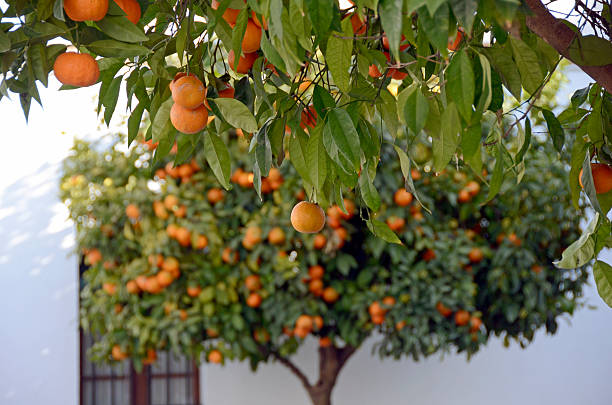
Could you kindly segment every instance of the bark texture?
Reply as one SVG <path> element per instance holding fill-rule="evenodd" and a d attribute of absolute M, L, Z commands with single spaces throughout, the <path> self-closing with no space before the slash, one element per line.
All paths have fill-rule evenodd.
<path fill-rule="evenodd" d="M 538 35 L 554 48 L 563 56 L 574 63 L 610 93 L 612 94 L 612 65 L 600 66 L 585 66 L 581 65 L 571 58 L 568 51 L 571 44 L 576 37 L 576 33 L 561 21 L 552 15 L 540 0 L 524 0 L 526 4 L 534 14 L 526 17 L 526 23 L 530 30 Z"/>

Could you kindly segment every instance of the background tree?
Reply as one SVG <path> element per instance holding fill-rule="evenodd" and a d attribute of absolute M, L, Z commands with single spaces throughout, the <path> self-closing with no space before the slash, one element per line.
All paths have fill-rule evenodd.
<path fill-rule="evenodd" d="M 253 368 L 266 361 L 279 361 L 300 379 L 315 405 L 328 405 L 339 372 L 353 353 L 371 336 L 380 356 L 400 358 L 406 355 L 416 360 L 439 352 L 475 353 L 493 334 L 526 347 L 539 328 L 555 334 L 559 315 L 570 314 L 579 306 L 587 274 L 584 269 L 560 270 L 549 264 L 579 233 L 580 214 L 570 208 L 570 194 L 563 186 L 568 170 L 551 151 L 552 146 L 534 139 L 522 182 L 489 204 L 481 182 L 466 166 L 449 167 L 439 174 L 411 169 L 423 206 L 436 208 L 432 216 L 404 188 L 400 165 L 393 157 L 406 144 L 380 146 L 383 163 L 373 184 L 380 192 L 376 217 L 368 218 L 368 207 L 349 192 L 343 202 L 346 212 L 336 205 L 328 207 L 326 227 L 315 236 L 295 232 L 286 213 L 305 194 L 288 161 L 262 179 L 262 202 L 255 198 L 253 173 L 248 171 L 248 140 L 231 132 L 222 135 L 233 156 L 240 157 L 232 176 L 233 189 L 226 193 L 215 184 L 214 168 L 206 165 L 204 153 L 196 153 L 195 159 L 173 168 L 174 155 L 149 167 L 152 145 L 140 139 L 128 153 L 120 152 L 123 142 L 113 137 L 109 146 L 94 146 L 78 141 L 64 167 L 62 195 L 77 226 L 78 249 L 90 266 L 84 275 L 81 297 L 81 325 L 101 338 L 91 353 L 98 361 L 133 359 L 138 366 L 155 361 L 155 350 L 171 350 L 199 358 L 203 351 L 208 362 L 221 363 L 228 359 L 248 360 Z M 290 358 L 309 335 L 319 340 L 319 378 L 310 382 Z M 425 168 L 432 164 L 431 148 L 424 136 L 415 142 L 412 153 Z M 367 230 L 368 226 L 378 233 L 403 244 L 387 243 Z M 480 175 L 489 182 L 495 173 L 488 165 Z"/>

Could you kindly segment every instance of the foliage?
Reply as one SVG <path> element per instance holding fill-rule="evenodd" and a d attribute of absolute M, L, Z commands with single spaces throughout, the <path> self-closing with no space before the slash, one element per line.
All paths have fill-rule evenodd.
<path fill-rule="evenodd" d="M 425 214 L 415 199 L 407 207 L 396 204 L 394 194 L 405 184 L 395 156 L 399 151 L 387 145 L 382 147 L 380 173 L 374 181 L 380 208 L 372 217 L 352 192 L 345 196 L 346 215 L 335 205 L 323 232 L 315 236 L 296 233 L 289 224 L 289 214 L 302 188 L 288 163 L 281 165 L 283 180 L 276 179 L 275 190 L 269 189 L 270 179 L 264 178 L 263 202 L 256 201 L 253 185 L 236 174 L 234 187 L 219 201 L 208 194 L 216 187 L 212 168 L 205 166 L 203 153 L 197 153 L 195 161 L 175 168 L 162 162 L 149 167 L 150 149 L 140 142 L 126 154 L 115 144 L 105 148 L 78 141 L 65 163 L 61 194 L 77 227 L 78 250 L 91 262 L 93 249 L 102 253 L 84 274 L 81 298 L 81 323 L 85 328 L 102 336 L 93 353 L 98 360 L 108 359 L 113 346 L 117 344 L 137 362 L 146 357 L 148 349 L 171 349 L 198 357 L 202 351 L 220 350 L 226 358 L 248 359 L 254 368 L 260 362 L 293 354 L 303 341 L 295 324 L 301 315 L 322 316 L 322 327 L 311 330 L 313 336 L 330 338 L 335 346 L 359 347 L 367 337 L 375 336 L 380 355 L 416 359 L 441 351 L 476 352 L 492 334 L 516 340 L 524 347 L 541 327 L 555 334 L 558 316 L 571 313 L 579 306 L 587 273 L 582 269 L 561 271 L 549 264 L 579 235 L 579 213 L 570 209 L 570 198 L 565 185 L 566 168 L 550 153 L 550 147 L 536 141 L 527 155 L 531 162 L 519 186 L 504 184 L 512 190 L 487 203 L 488 196 L 463 166 L 457 170 L 449 167 L 439 174 L 412 169 L 419 198 L 434 214 Z M 128 293 L 126 284 L 142 275 L 151 276 L 161 271 L 149 256 L 158 254 L 179 260 L 180 274 L 170 285 L 155 292 Z M 324 270 L 323 285 L 335 289 L 340 299 L 327 302 L 310 283 L 309 267 L 320 264 Z M 226 134 L 222 138 L 235 156 L 245 156 L 249 144 L 244 138 Z M 258 275 L 261 306 L 249 307 L 248 276 Z M 183 245 L 166 234 L 170 223 L 189 229 L 190 239 Z M 432 164 L 430 146 L 424 138 L 418 141 L 420 161 L 428 168 Z M 463 310 L 470 318 L 482 319 L 482 326 L 457 325 L 453 316 Z M 167 218 L 156 208 L 170 194 L 179 198 Z M 385 238 L 393 237 L 381 223 L 390 223 L 403 244 L 388 243 L 373 235 L 368 228 Z M 226 247 L 238 253 L 239 260 L 233 265 L 222 260 Z M 373 302 L 379 302 L 385 311 L 380 323 L 371 314 Z M 279 226 L 285 238 L 271 243 L 270 232 Z M 125 209 L 132 203 L 139 209 L 137 218 L 127 218 Z M 485 167 L 481 176 L 490 181 L 495 175 L 493 167 Z M 252 227 L 261 229 L 261 237 L 248 240 Z M 204 249 L 196 248 L 202 235 L 208 242 Z M 198 171 L 191 175 L 189 169 L 197 165 Z M 186 293 L 189 287 L 196 288 L 195 294 Z M 450 311 L 444 316 L 440 303 Z M 323 244 L 315 241 L 325 235 Z"/>

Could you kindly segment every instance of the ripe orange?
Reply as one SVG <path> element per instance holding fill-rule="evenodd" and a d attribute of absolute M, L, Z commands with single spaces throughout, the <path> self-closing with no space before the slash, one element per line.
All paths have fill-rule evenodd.
<path fill-rule="evenodd" d="M 76 21 L 98 21 L 104 18 L 108 10 L 109 5 L 108 0 L 64 0 L 63 6 L 66 13 L 71 20 Z"/>
<path fill-rule="evenodd" d="M 356 207 L 353 201 L 349 199 L 345 198 L 343 201 L 347 212 L 345 213 L 340 210 L 340 216 L 344 219 L 348 221 L 349 220 L 354 216 L 356 209 Z"/>
<path fill-rule="evenodd" d="M 179 203 L 179 199 L 175 195 L 169 194 L 171 195 L 167 195 L 164 199 L 164 206 L 169 210 L 174 210 L 174 209 Z"/>
<path fill-rule="evenodd" d="M 208 191 L 207 196 L 208 201 L 212 204 L 215 204 L 222 201 L 224 198 L 224 191 L 219 188 L 213 188 Z"/>
<path fill-rule="evenodd" d="M 375 315 L 371 316 L 371 320 L 373 324 L 378 325 L 380 325 L 384 323 L 385 319 L 385 315 L 383 314 L 381 315 Z"/>
<path fill-rule="evenodd" d="M 324 269 L 322 266 L 318 265 L 314 265 L 309 268 L 308 272 L 311 279 L 319 279 L 323 278 L 324 274 Z"/>
<path fill-rule="evenodd" d="M 161 201 L 154 201 L 153 204 L 153 209 L 155 216 L 163 220 L 167 219 L 169 215 L 164 205 Z"/>
<path fill-rule="evenodd" d="M 436 309 L 442 316 L 447 317 L 451 315 L 452 314 L 452 310 L 444 305 L 442 302 L 437 302 L 436 307 Z"/>
<path fill-rule="evenodd" d="M 386 221 L 389 228 L 395 232 L 397 232 L 403 229 L 405 225 L 405 221 L 403 218 L 395 216 L 391 216 Z"/>
<path fill-rule="evenodd" d="M 201 249 L 205 249 L 208 245 L 208 240 L 206 236 L 202 235 L 197 235 L 196 240 L 194 247 L 194 248 L 199 250 Z"/>
<path fill-rule="evenodd" d="M 235 58 L 234 51 L 230 50 L 228 54 L 228 63 L 231 69 L 236 71 L 236 73 L 245 74 L 250 70 L 258 56 L 257 52 L 251 53 L 241 54 L 239 58 L 238 65 L 236 69 L 234 68 Z"/>
<path fill-rule="evenodd" d="M 591 170 L 594 184 L 595 188 L 597 194 L 601 194 L 609 192 L 612 188 L 612 168 L 606 164 L 600 163 L 591 163 Z M 581 170 L 579 176 L 579 182 L 582 188 L 584 188 L 582 181 L 583 170 Z"/>
<path fill-rule="evenodd" d="M 249 295 L 246 301 L 246 302 L 249 307 L 256 308 L 260 306 L 262 302 L 262 298 L 261 297 L 258 293 L 254 292 Z"/>
<path fill-rule="evenodd" d="M 312 317 L 313 321 L 313 325 L 315 329 L 316 330 L 318 331 L 322 329 L 324 324 L 323 318 L 319 315 L 317 315 Z"/>
<path fill-rule="evenodd" d="M 246 230 L 243 240 L 243 246 L 248 249 L 252 249 L 254 246 L 262 241 L 262 229 L 258 226 L 249 226 Z"/>
<path fill-rule="evenodd" d="M 238 261 L 239 257 L 238 256 L 238 252 L 234 251 L 229 247 L 227 247 L 223 250 L 222 255 L 222 260 L 226 263 L 230 264 L 234 264 Z"/>
<path fill-rule="evenodd" d="M 306 127 L 314 128 L 316 126 L 317 118 L 317 114 L 315 108 L 314 110 L 314 106 L 310 105 L 307 109 L 304 109 L 301 113 L 301 121 L 300 125 L 302 129 L 306 129 Z"/>
<path fill-rule="evenodd" d="M 467 325 L 470 320 L 470 315 L 468 311 L 464 310 L 460 310 L 456 312 L 454 317 L 456 325 L 458 326 L 462 326 Z"/>
<path fill-rule="evenodd" d="M 145 291 L 146 289 L 147 276 L 141 275 L 136 277 L 135 281 L 139 289 Z"/>
<path fill-rule="evenodd" d="M 270 334 L 269 333 L 266 329 L 261 328 L 259 329 L 258 329 L 253 332 L 253 336 L 255 340 L 256 341 L 260 343 L 265 343 L 269 342 L 270 338 Z"/>
<path fill-rule="evenodd" d="M 138 294 L 140 290 L 136 282 L 137 281 L 131 280 L 126 283 L 126 288 L 128 293 L 131 294 Z"/>
<path fill-rule="evenodd" d="M 163 262 L 161 266 L 162 270 L 166 271 L 172 274 L 176 278 L 177 273 L 178 275 L 180 265 L 177 259 L 173 257 L 167 257 Z"/>
<path fill-rule="evenodd" d="M 315 249 L 322 249 L 326 246 L 327 242 L 327 239 L 325 235 L 321 234 L 316 234 L 313 240 Z"/>
<path fill-rule="evenodd" d="M 332 341 L 329 337 L 325 336 L 327 337 L 321 337 L 319 340 L 319 346 L 323 348 L 329 347 L 332 346 Z"/>
<path fill-rule="evenodd" d="M 210 351 L 209 355 L 208 353 L 208 361 L 211 363 L 218 364 L 222 363 L 223 359 L 223 357 L 222 353 L 218 350 L 215 349 L 215 350 Z"/>
<path fill-rule="evenodd" d="M 174 281 L 174 277 L 173 276 L 170 272 L 166 271 L 160 271 L 156 276 L 160 287 L 164 288 L 170 285 Z"/>
<path fill-rule="evenodd" d="M 162 287 L 159 283 L 159 282 L 156 276 L 150 276 L 152 277 L 147 277 L 144 290 L 152 294 L 156 294 L 162 291 Z"/>
<path fill-rule="evenodd" d="M 325 212 L 317 205 L 309 202 L 303 201 L 294 206 L 291 213 L 291 221 L 292 225 L 298 232 L 305 233 L 319 233 L 325 224 Z"/>
<path fill-rule="evenodd" d="M 147 350 L 147 354 L 146 358 L 143 359 L 142 362 L 143 365 L 150 365 L 154 363 L 157 359 L 156 351 L 154 349 L 150 348 L 148 349 Z"/>
<path fill-rule="evenodd" d="M 178 172 L 178 168 L 174 166 L 173 162 L 168 162 L 165 167 L 165 170 L 168 175 L 174 178 L 178 178 L 179 177 Z"/>
<path fill-rule="evenodd" d="M 236 24 L 236 20 L 241 10 L 237 9 L 227 8 L 224 12 L 223 16 L 222 17 L 228 24 L 232 26 Z M 212 0 L 211 7 L 215 10 L 217 10 L 220 4 L 218 0 Z"/>
<path fill-rule="evenodd" d="M 260 48 L 260 44 L 262 33 L 262 29 L 251 20 L 247 22 L 246 30 L 242 42 L 242 51 L 245 53 L 252 53 L 258 51 Z"/>
<path fill-rule="evenodd" d="M 475 332 L 479 330 L 482 324 L 482 320 L 480 318 L 473 316 L 470 319 L 470 330 L 471 332 Z"/>
<path fill-rule="evenodd" d="M 114 261 L 104 261 L 103 265 L 103 269 L 109 271 L 107 270 L 112 270 L 116 268 L 117 266 L 116 262 Z"/>
<path fill-rule="evenodd" d="M 141 9 L 140 5 L 137 0 L 114 0 L 117 4 L 126 14 L 127 19 L 134 24 L 138 23 L 141 17 Z"/>
<path fill-rule="evenodd" d="M 309 332 L 312 330 L 313 326 L 313 320 L 311 316 L 307 315 L 301 315 L 297 318 L 296 323 L 296 328 L 306 330 Z"/>
<path fill-rule="evenodd" d="M 323 300 L 328 303 L 331 304 L 335 302 L 339 299 L 339 293 L 332 287 L 327 287 L 323 292 Z"/>
<path fill-rule="evenodd" d="M 413 200 L 413 197 L 411 193 L 407 191 L 403 188 L 402 188 L 398 190 L 397 190 L 394 196 L 394 200 L 395 204 L 401 207 L 404 207 L 410 205 Z"/>
<path fill-rule="evenodd" d="M 320 279 L 312 279 L 309 283 L 309 290 L 314 296 L 321 297 L 324 292 L 324 285 L 322 280 Z"/>
<path fill-rule="evenodd" d="M 260 277 L 257 275 L 250 275 L 245 278 L 245 285 L 248 290 L 252 292 L 259 290 L 261 288 L 261 284 Z"/>
<path fill-rule="evenodd" d="M 125 210 L 126 214 L 127 217 L 134 220 L 138 219 L 140 216 L 140 211 L 138 207 L 134 204 L 130 204 L 128 205 L 127 205 Z"/>
<path fill-rule="evenodd" d="M 251 18 L 254 24 L 263 29 L 266 30 L 268 29 L 268 25 L 266 20 L 264 16 L 262 14 L 262 20 L 261 22 L 254 11 L 252 11 L 251 14 Z"/>
<path fill-rule="evenodd" d="M 394 69 L 390 69 L 391 77 L 396 80 L 403 81 L 408 75 L 408 73 L 403 72 L 397 69 L 393 68 Z"/>
<path fill-rule="evenodd" d="M 447 48 L 451 51 L 455 51 L 458 49 L 461 42 L 464 36 L 463 29 L 459 28 L 455 38 L 453 42 L 453 40 L 449 40 L 448 44 Z"/>
<path fill-rule="evenodd" d="M 181 246 L 186 247 L 190 246 L 191 244 L 191 234 L 189 230 L 183 227 L 181 227 L 177 229 L 176 234 L 176 239 Z"/>
<path fill-rule="evenodd" d="M 123 306 L 120 304 L 115 304 L 114 310 L 116 314 L 118 314 L 122 312 L 123 310 Z"/>
<path fill-rule="evenodd" d="M 184 321 L 188 318 L 188 314 L 186 310 L 182 309 L 180 309 L 179 312 L 179 318 L 183 321 Z"/>
<path fill-rule="evenodd" d="M 374 78 L 378 78 L 382 76 L 382 74 L 379 70 L 377 66 L 374 64 L 373 64 L 369 66 L 369 70 L 368 73 L 370 77 Z"/>
<path fill-rule="evenodd" d="M 215 338 L 219 336 L 219 332 L 215 329 L 211 328 L 207 328 L 206 331 L 207 336 L 211 338 Z"/>
<path fill-rule="evenodd" d="M 196 77 L 192 75 L 184 76 L 175 81 L 172 90 L 172 97 L 175 103 L 182 107 L 189 109 L 194 109 L 202 105 L 205 99 L 206 94 L 206 90 L 202 82 Z"/>
<path fill-rule="evenodd" d="M 178 172 L 177 170 L 178 175 L 182 178 L 188 178 L 192 176 L 194 172 L 193 167 L 189 164 L 183 164 L 178 167 Z"/>
<path fill-rule="evenodd" d="M 373 317 L 378 316 L 383 316 L 386 312 L 384 308 L 382 307 L 378 301 L 373 301 L 370 305 L 368 309 L 369 314 Z"/>
<path fill-rule="evenodd" d="M 470 251 L 468 255 L 469 260 L 473 263 L 478 263 L 482 261 L 484 257 L 484 255 L 481 249 L 476 247 L 475 247 L 470 250 Z"/>
<path fill-rule="evenodd" d="M 423 260 L 427 262 L 428 262 L 435 259 L 436 258 L 436 254 L 434 250 L 430 249 L 427 249 L 423 255 Z"/>
<path fill-rule="evenodd" d="M 458 201 L 461 203 L 466 203 L 470 201 L 471 200 L 471 196 L 469 191 L 468 190 L 464 188 L 465 189 L 461 189 L 458 194 Z"/>
<path fill-rule="evenodd" d="M 191 285 L 187 287 L 187 294 L 191 297 L 196 297 L 200 294 L 202 290 L 200 286 L 195 286 Z"/>
<path fill-rule="evenodd" d="M 116 284 L 108 282 L 104 282 L 102 287 L 105 292 L 109 295 L 113 295 L 116 293 L 117 289 L 117 288 Z"/>
<path fill-rule="evenodd" d="M 179 218 L 183 218 L 186 216 L 187 212 L 187 208 L 185 205 L 181 205 L 177 207 L 176 207 L 173 212 L 175 216 Z"/>
<path fill-rule="evenodd" d="M 129 356 L 129 354 L 121 349 L 120 345 L 117 344 L 112 347 L 111 355 L 112 354 L 113 359 L 117 361 L 121 361 L 127 359 Z"/>
<path fill-rule="evenodd" d="M 187 134 L 194 134 L 199 132 L 205 128 L 208 123 L 208 111 L 204 105 L 201 105 L 194 109 L 189 109 L 181 106 L 175 103 L 172 107 L 170 116 L 173 126 L 180 132 Z"/>
<path fill-rule="evenodd" d="M 382 301 L 385 306 L 391 307 L 395 305 L 396 301 L 396 300 L 394 297 L 390 296 L 385 296 Z"/>
<path fill-rule="evenodd" d="M 308 329 L 300 328 L 296 327 L 293 332 L 293 333 L 296 337 L 301 338 L 303 339 L 307 337 L 310 332 L 310 330 Z"/>
<path fill-rule="evenodd" d="M 90 54 L 80 54 L 72 52 L 67 52 L 58 56 L 54 63 L 54 72 L 57 79 L 64 84 L 79 87 L 85 87 L 93 85 L 98 81 L 100 74 L 98 63 Z"/>
<path fill-rule="evenodd" d="M 351 23 L 354 34 L 359 36 L 365 34 L 367 27 L 365 23 L 362 20 L 357 13 L 353 13 L 351 16 Z"/>
<path fill-rule="evenodd" d="M 518 247 L 519 247 L 522 245 L 522 241 L 514 232 L 510 234 L 507 236 L 509 242 Z"/>
<path fill-rule="evenodd" d="M 100 251 L 96 248 L 89 250 L 89 251 L 86 255 L 86 260 L 85 260 L 89 265 L 94 266 L 102 260 L 102 255 Z"/>
<path fill-rule="evenodd" d="M 285 233 L 283 229 L 279 227 L 274 227 L 269 231 L 268 236 L 268 240 L 270 244 L 275 245 L 280 245 L 284 244 L 285 240 Z"/>
<path fill-rule="evenodd" d="M 471 180 L 473 181 L 468 182 L 464 188 L 472 197 L 476 196 L 480 191 L 480 186 L 478 182 Z"/>
<path fill-rule="evenodd" d="M 407 324 L 406 321 L 401 321 L 397 322 L 395 327 L 397 331 L 399 331 L 406 327 Z"/>

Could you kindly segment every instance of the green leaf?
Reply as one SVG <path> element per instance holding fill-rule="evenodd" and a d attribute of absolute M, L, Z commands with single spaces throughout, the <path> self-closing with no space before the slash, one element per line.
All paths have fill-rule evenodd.
<path fill-rule="evenodd" d="M 573 145 L 570 160 L 570 165 L 571 167 L 569 175 L 569 182 L 573 206 L 577 209 L 579 209 L 579 201 L 581 188 L 579 182 L 579 176 L 584 160 L 585 153 L 587 153 L 588 147 L 581 135 L 577 135 Z"/>
<path fill-rule="evenodd" d="M 499 192 L 501 188 L 503 182 L 504 172 L 504 168 L 503 145 L 498 141 L 497 148 L 497 154 L 494 168 L 492 176 L 489 187 L 489 192 L 486 199 L 485 203 L 491 201 Z"/>
<path fill-rule="evenodd" d="M 570 45 L 568 49 L 570 60 L 580 66 L 604 66 L 612 64 L 612 44 L 609 39 L 601 38 L 594 35 L 589 35 L 576 37 Z"/>
<path fill-rule="evenodd" d="M 453 12 L 459 23 L 465 30 L 468 35 L 471 35 L 472 29 L 478 6 L 478 2 L 475 0 L 450 0 L 450 5 L 453 11 Z"/>
<path fill-rule="evenodd" d="M 456 105 L 459 112 L 464 119 L 469 122 L 472 115 L 472 106 L 474 99 L 475 88 L 473 66 L 468 56 L 466 50 L 462 49 L 453 56 L 448 68 L 445 77 L 447 81 L 446 87 L 447 89 L 447 94 Z"/>
<path fill-rule="evenodd" d="M 525 138 L 518 153 L 517 153 L 515 161 L 519 163 L 524 160 L 523 159 L 531 143 L 532 131 L 530 118 L 526 118 L 525 121 Z"/>
<path fill-rule="evenodd" d="M 304 0 L 313 28 L 317 37 L 325 37 L 329 31 L 333 19 L 334 7 L 334 0 Z"/>
<path fill-rule="evenodd" d="M 222 98 L 215 98 L 214 102 L 221 112 L 225 120 L 231 125 L 236 128 L 239 128 L 247 132 L 252 133 L 256 132 L 258 128 L 255 118 L 246 105 L 236 99 Z"/>
<path fill-rule="evenodd" d="M 410 159 L 406 153 L 400 148 L 396 145 L 393 145 L 395 150 L 398 155 L 400 162 L 400 166 L 403 176 L 405 180 L 405 184 L 406 190 L 413 194 L 413 195 L 422 207 L 429 213 L 431 212 L 422 202 L 419 197 L 419 193 L 417 191 L 412 178 L 411 169 L 411 164 Z"/>
<path fill-rule="evenodd" d="M 485 54 L 494 68 L 501 77 L 505 86 L 517 100 L 521 100 L 521 95 L 522 91 L 521 84 L 521 77 L 516 64 L 512 56 L 512 48 L 508 46 L 496 45 L 490 48 L 485 48 L 482 50 Z"/>
<path fill-rule="evenodd" d="M 346 18 L 342 23 L 343 33 L 332 33 L 328 39 L 325 57 L 327 65 L 335 83 L 341 91 L 346 92 L 350 90 L 350 70 L 353 45 L 353 39 L 340 38 L 340 36 L 348 38 L 353 36 L 351 18 Z"/>
<path fill-rule="evenodd" d="M 306 159 L 308 170 L 308 178 L 311 179 L 313 185 L 318 195 L 323 190 L 323 186 L 327 177 L 327 157 L 324 146 L 321 127 L 319 126 L 311 130 L 311 134 L 307 144 L 305 159 Z"/>
<path fill-rule="evenodd" d="M 593 273 L 598 292 L 600 296 L 603 300 L 608 306 L 612 307 L 612 267 L 603 261 L 597 260 L 593 267 Z"/>
<path fill-rule="evenodd" d="M 434 169 L 437 172 L 441 172 L 451 160 L 460 142 L 459 134 L 461 130 L 461 124 L 457 109 L 454 103 L 450 103 L 443 112 L 441 118 L 441 129 L 433 138 L 433 147 Z"/>
<path fill-rule="evenodd" d="M 584 190 L 590 202 L 592 207 L 600 214 L 605 217 L 606 213 L 602 209 L 599 202 L 594 183 L 591 170 L 591 157 L 588 148 L 583 161 L 581 182 Z"/>
<path fill-rule="evenodd" d="M 101 30 L 106 34 L 116 40 L 131 43 L 145 42 L 150 39 L 145 34 L 142 29 L 134 24 L 125 17 L 119 16 L 112 16 L 108 15 L 96 23 Z"/>
<path fill-rule="evenodd" d="M 564 144 L 565 139 L 565 135 L 562 127 L 559 121 L 551 111 L 542 108 L 542 113 L 547 124 L 549 133 L 551 135 L 555 149 L 560 153 L 562 149 Z"/>
<path fill-rule="evenodd" d="M 408 127 L 411 131 L 413 135 L 418 135 L 425 126 L 429 111 L 429 104 L 426 98 L 418 87 L 415 86 L 405 99 L 404 109 L 403 112 L 405 121 Z M 398 107 L 399 105 L 399 99 L 398 101 Z"/>
<path fill-rule="evenodd" d="M 430 14 L 423 6 L 419 11 L 419 23 L 421 23 L 424 30 L 419 36 L 424 38 L 424 32 L 432 45 L 446 55 L 449 36 L 449 9 L 447 5 L 438 9 L 435 13 Z M 428 54 L 422 56 L 428 56 L 430 52 L 428 44 L 424 52 Z"/>
<path fill-rule="evenodd" d="M 122 76 L 116 76 L 112 81 L 108 89 L 105 93 L 102 102 L 105 108 L 104 115 L 105 123 L 109 126 L 112 116 L 116 107 L 119 95 L 121 85 L 123 78 Z"/>
<path fill-rule="evenodd" d="M 156 112 L 152 122 L 152 138 L 154 143 L 160 141 L 165 136 L 167 124 L 170 123 L 170 111 L 174 102 L 171 98 L 167 98 L 159 107 Z"/>
<path fill-rule="evenodd" d="M 310 172 L 308 168 L 307 159 L 307 150 L 308 138 L 303 131 L 300 130 L 296 132 L 293 132 L 289 138 L 289 152 L 290 160 L 297 171 L 305 182 L 311 184 Z"/>
<path fill-rule="evenodd" d="M 227 147 L 223 141 L 219 136 L 208 131 L 206 131 L 204 137 L 204 150 L 206 159 L 219 183 L 228 191 L 231 187 L 230 183 L 231 167 L 230 155 Z"/>
<path fill-rule="evenodd" d="M 370 170 L 368 170 L 370 167 L 368 163 L 361 172 L 361 174 L 359 177 L 359 186 L 362 197 L 367 206 L 375 212 L 379 211 L 381 204 L 381 199 L 379 194 L 373 183 L 373 179 L 370 175 Z"/>
<path fill-rule="evenodd" d="M 282 71 L 286 71 L 287 69 L 285 63 L 283 59 L 276 49 L 269 40 L 267 35 L 264 31 L 262 34 L 261 44 L 261 48 L 265 56 L 272 64 L 274 66 Z"/>
<path fill-rule="evenodd" d="M 503 91 L 499 77 L 496 73 L 495 75 L 496 81 L 495 88 L 493 84 L 491 66 L 487 58 L 483 54 L 478 54 L 482 75 L 482 85 L 480 89 L 478 100 L 476 107 L 476 115 L 479 116 L 484 113 L 487 109 L 491 108 L 494 112 L 502 108 L 503 100 Z M 497 97 L 499 97 L 499 101 L 496 102 L 493 97 L 496 90 L 498 91 Z"/>
<path fill-rule="evenodd" d="M 543 71 L 539 61 L 537 53 L 521 40 L 510 35 L 509 39 L 513 52 L 514 60 L 515 60 L 521 77 L 523 88 L 531 94 L 534 94 L 542 84 L 545 78 L 545 72 Z"/>
<path fill-rule="evenodd" d="M 143 46 L 134 44 L 130 44 L 113 40 L 101 40 L 90 43 L 86 46 L 90 51 L 98 55 L 106 57 L 118 57 L 127 58 L 146 55 L 150 53 L 149 49 Z"/>
<path fill-rule="evenodd" d="M 48 73 L 50 69 L 49 62 L 47 59 L 46 50 L 45 46 L 41 44 L 33 44 L 28 47 L 27 52 L 27 60 L 34 73 L 34 77 L 42 83 L 46 87 L 48 83 Z"/>
<path fill-rule="evenodd" d="M 576 90 L 573 94 L 571 98 L 571 102 L 574 109 L 578 109 L 586 100 L 590 89 L 590 85 L 586 87 L 581 89 Z"/>
<path fill-rule="evenodd" d="M 232 31 L 232 49 L 235 55 L 242 55 L 242 43 L 246 30 L 249 15 L 250 11 L 245 6 L 240 12 L 237 17 L 235 25 Z M 234 64 L 234 68 L 237 69 L 240 58 L 236 57 Z"/>
<path fill-rule="evenodd" d="M 579 238 L 563 251 L 561 260 L 554 262 L 554 265 L 563 269 L 574 269 L 582 266 L 588 263 L 593 257 L 595 243 L 591 235 L 595 232 L 599 219 L 599 215 L 596 213 L 590 223 Z"/>
<path fill-rule="evenodd" d="M 359 136 L 348 113 L 344 109 L 336 108 L 331 110 L 328 114 L 323 134 L 323 141 L 328 154 L 332 160 L 336 162 L 348 172 L 357 171 L 360 167 L 361 150 Z M 350 162 L 352 166 L 346 167 L 344 161 Z M 344 160 L 339 159 L 339 156 L 343 156 Z"/>
<path fill-rule="evenodd" d="M 188 41 L 190 40 L 189 35 L 189 31 L 191 22 L 191 18 L 185 18 L 182 22 L 176 36 L 176 52 L 178 57 L 181 64 L 183 63 L 183 58 L 185 50 L 188 46 Z"/>
<path fill-rule="evenodd" d="M 11 48 L 11 41 L 8 35 L 2 31 L 0 29 L 0 53 L 6 52 L 10 50 Z"/>
<path fill-rule="evenodd" d="M 389 243 L 398 244 L 402 244 L 401 240 L 398 237 L 388 226 L 387 224 L 383 222 L 376 219 L 371 219 L 367 221 L 368 229 L 376 236 L 380 238 Z"/>
<path fill-rule="evenodd" d="M 389 41 L 390 51 L 396 60 L 400 60 L 400 46 L 403 18 L 403 0 L 379 0 L 379 13 L 382 27 Z"/>
<path fill-rule="evenodd" d="M 140 128 L 142 117 L 145 107 L 144 103 L 139 103 L 136 107 L 132 112 L 128 121 L 128 147 L 129 147 L 138 134 Z"/>
<path fill-rule="evenodd" d="M 63 0 L 56 0 L 56 1 L 53 7 L 53 16 L 59 20 L 61 21 L 65 21 L 63 5 Z"/>
<path fill-rule="evenodd" d="M 314 108 L 319 116 L 323 119 L 326 117 L 328 110 L 335 108 L 336 104 L 333 98 L 329 92 L 323 87 L 319 85 L 315 85 L 314 87 L 312 100 Z"/>

